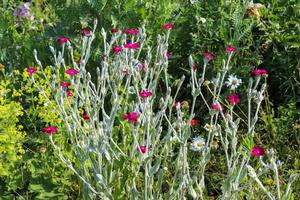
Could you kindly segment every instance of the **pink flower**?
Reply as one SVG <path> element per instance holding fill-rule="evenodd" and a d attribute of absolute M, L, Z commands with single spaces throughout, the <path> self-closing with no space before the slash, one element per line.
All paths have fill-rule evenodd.
<path fill-rule="evenodd" d="M 169 23 L 165 24 L 161 27 L 168 30 L 175 28 L 173 27 L 176 27 L 172 24 Z"/>
<path fill-rule="evenodd" d="M 267 74 L 268 73 L 266 69 L 253 69 L 255 70 L 251 70 L 250 73 L 252 75 L 259 76 L 265 74 Z"/>
<path fill-rule="evenodd" d="M 234 52 L 238 49 L 235 47 L 230 45 L 225 48 L 228 53 Z"/>
<path fill-rule="evenodd" d="M 139 42 L 133 43 L 129 42 L 129 43 L 124 44 L 124 48 L 132 49 L 136 49 L 139 48 Z"/>
<path fill-rule="evenodd" d="M 37 68 L 27 68 L 26 72 L 30 74 L 32 74 L 36 72 L 37 70 Z"/>
<path fill-rule="evenodd" d="M 190 123 L 192 125 L 190 126 L 194 126 L 198 125 L 199 121 L 200 120 L 194 119 L 192 119 Z"/>
<path fill-rule="evenodd" d="M 61 37 L 57 39 L 57 42 L 61 44 L 67 43 L 69 40 L 69 38 L 67 37 Z"/>
<path fill-rule="evenodd" d="M 139 96 L 143 98 L 146 98 L 152 96 L 152 92 L 148 91 L 141 91 L 140 93 L 139 91 Z"/>
<path fill-rule="evenodd" d="M 75 69 L 67 69 L 66 72 L 66 74 L 70 75 L 74 75 L 78 74 L 78 71 Z"/>
<path fill-rule="evenodd" d="M 123 69 L 122 72 L 123 74 L 128 75 L 129 74 L 129 70 L 127 69 Z"/>
<path fill-rule="evenodd" d="M 254 157 L 265 156 L 265 149 L 260 147 L 253 147 L 251 153 L 252 156 Z"/>
<path fill-rule="evenodd" d="M 126 34 L 135 35 L 139 33 L 139 30 L 135 29 L 126 29 L 125 32 Z"/>
<path fill-rule="evenodd" d="M 133 124 L 137 122 L 138 114 L 135 112 L 130 112 L 126 114 L 124 114 L 121 116 L 122 118 L 127 120 L 131 123 L 133 123 Z"/>
<path fill-rule="evenodd" d="M 203 55 L 205 58 L 206 59 L 209 61 L 210 60 L 214 59 L 215 57 L 215 55 L 207 52 L 204 52 Z"/>
<path fill-rule="evenodd" d="M 117 33 L 118 32 L 117 28 L 113 28 L 111 31 L 111 33 Z"/>
<path fill-rule="evenodd" d="M 143 154 L 147 153 L 149 150 L 150 149 L 146 146 L 144 145 L 139 147 L 138 146 L 137 151 L 138 151 Z"/>
<path fill-rule="evenodd" d="M 239 104 L 240 103 L 240 99 L 238 95 L 234 93 L 230 95 L 230 97 L 229 95 L 227 99 L 229 103 L 234 104 Z"/>
<path fill-rule="evenodd" d="M 176 109 L 179 109 L 181 106 L 181 102 L 175 102 L 174 107 L 175 105 Z"/>
<path fill-rule="evenodd" d="M 80 32 L 82 35 L 83 36 L 89 37 L 92 36 L 92 31 L 89 29 L 82 29 Z"/>
<path fill-rule="evenodd" d="M 67 97 L 69 97 L 73 96 L 73 94 L 72 90 L 68 90 L 66 93 Z"/>
<path fill-rule="evenodd" d="M 172 58 L 172 54 L 170 53 L 165 53 L 164 56 L 166 59 Z"/>
<path fill-rule="evenodd" d="M 216 103 L 214 103 L 211 107 L 214 111 L 218 111 L 223 110 L 225 109 L 223 105 L 219 105 Z"/>
<path fill-rule="evenodd" d="M 90 120 L 90 118 L 88 114 L 86 113 L 85 112 L 82 116 L 82 118 L 86 121 Z"/>
<path fill-rule="evenodd" d="M 70 83 L 68 82 L 62 82 L 61 81 L 60 86 L 64 88 L 68 88 L 70 85 Z"/>
<path fill-rule="evenodd" d="M 114 46 L 116 47 L 112 47 L 114 48 L 112 49 L 115 55 L 116 54 L 117 55 L 121 53 L 122 51 L 122 47 L 118 46 Z"/>
<path fill-rule="evenodd" d="M 57 128 L 53 126 L 49 126 L 47 127 L 42 129 L 42 130 L 44 133 L 49 135 L 54 134 L 57 132 Z"/>

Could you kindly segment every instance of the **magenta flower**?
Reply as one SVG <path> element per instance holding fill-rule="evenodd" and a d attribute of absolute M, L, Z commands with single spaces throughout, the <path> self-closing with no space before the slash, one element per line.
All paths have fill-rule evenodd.
<path fill-rule="evenodd" d="M 139 48 L 139 42 L 133 43 L 129 42 L 129 43 L 124 44 L 124 48 L 132 49 L 136 49 Z"/>
<path fill-rule="evenodd" d="M 111 31 L 111 33 L 117 33 L 118 32 L 117 28 L 113 28 Z"/>
<path fill-rule="evenodd" d="M 73 94 L 72 90 L 68 90 L 66 93 L 67 97 L 69 97 L 73 96 Z"/>
<path fill-rule="evenodd" d="M 116 54 L 117 55 L 121 53 L 122 51 L 122 47 L 118 46 L 114 46 L 116 47 L 112 47 L 114 48 L 112 49 L 115 55 Z"/>
<path fill-rule="evenodd" d="M 57 132 L 57 128 L 54 126 L 49 126 L 47 127 L 42 129 L 42 130 L 44 133 L 49 135 L 54 134 Z"/>
<path fill-rule="evenodd" d="M 135 29 L 126 29 L 125 32 L 126 34 L 135 35 L 139 33 L 139 30 Z"/>
<path fill-rule="evenodd" d="M 70 85 L 70 83 L 68 82 L 62 82 L 61 81 L 60 86 L 64 88 L 68 88 Z"/>
<path fill-rule="evenodd" d="M 78 71 L 75 69 L 67 69 L 66 72 L 66 74 L 70 75 L 74 75 L 78 74 Z"/>
<path fill-rule="evenodd" d="M 147 153 L 149 150 L 149 148 L 147 146 L 143 145 L 144 146 L 140 146 L 137 148 L 137 152 L 138 151 L 143 154 Z"/>
<path fill-rule="evenodd" d="M 164 56 L 166 59 L 172 58 L 172 54 L 170 53 L 165 53 Z"/>
<path fill-rule="evenodd" d="M 254 157 L 265 156 L 265 149 L 260 147 L 253 147 L 251 153 L 252 156 Z"/>
<path fill-rule="evenodd" d="M 230 95 L 230 97 L 229 95 L 227 99 L 229 103 L 234 104 L 239 104 L 240 103 L 240 99 L 238 95 L 234 93 Z"/>
<path fill-rule="evenodd" d="M 238 49 L 235 47 L 230 45 L 225 48 L 228 53 L 231 53 L 236 51 Z"/>
<path fill-rule="evenodd" d="M 129 74 L 129 70 L 127 69 L 123 69 L 122 72 L 123 74 L 128 75 Z"/>
<path fill-rule="evenodd" d="M 253 69 L 255 70 L 251 70 L 250 73 L 252 75 L 259 76 L 265 74 L 267 74 L 268 73 L 266 69 Z"/>
<path fill-rule="evenodd" d="M 192 67 L 193 71 L 196 71 L 198 69 L 198 65 L 195 63 L 191 65 L 193 66 Z"/>
<path fill-rule="evenodd" d="M 88 37 L 92 36 L 92 31 L 89 29 L 83 29 L 79 32 L 83 35 L 82 36 Z"/>
<path fill-rule="evenodd" d="M 217 111 L 215 112 L 222 110 L 224 110 L 226 108 L 222 105 L 218 105 L 217 103 L 213 103 L 215 104 L 212 104 L 211 108 L 213 109 L 211 110 Z"/>
<path fill-rule="evenodd" d="M 37 68 L 27 68 L 26 72 L 30 74 L 32 74 L 36 72 L 37 72 Z"/>
<path fill-rule="evenodd" d="M 139 91 L 139 96 L 143 98 L 146 98 L 152 96 L 152 92 L 148 91 L 141 91 L 140 93 Z"/>
<path fill-rule="evenodd" d="M 169 30 L 173 29 L 175 26 L 173 24 L 169 23 L 165 24 L 161 27 L 168 30 Z"/>
<path fill-rule="evenodd" d="M 203 55 L 205 58 L 206 59 L 209 61 L 215 58 L 215 55 L 207 52 L 204 52 Z"/>
<path fill-rule="evenodd" d="M 86 113 L 85 112 L 82 116 L 82 118 L 86 121 L 90 120 L 90 118 L 88 114 Z"/>
<path fill-rule="evenodd" d="M 181 102 L 175 102 L 174 105 L 176 109 L 180 109 L 181 105 Z"/>
<path fill-rule="evenodd" d="M 61 37 L 57 39 L 57 42 L 61 44 L 67 43 L 69 40 L 69 38 L 67 37 Z"/>
<path fill-rule="evenodd" d="M 130 112 L 126 114 L 124 114 L 121 116 L 122 118 L 127 120 L 131 123 L 133 123 L 133 124 L 137 122 L 138 114 L 135 112 Z"/>

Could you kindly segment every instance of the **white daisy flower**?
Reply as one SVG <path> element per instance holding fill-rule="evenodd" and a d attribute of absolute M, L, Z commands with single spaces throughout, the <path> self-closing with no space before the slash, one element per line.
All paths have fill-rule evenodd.
<path fill-rule="evenodd" d="M 205 141 L 206 140 L 200 137 L 196 137 L 198 138 L 194 138 L 192 144 L 191 142 L 191 146 L 190 149 L 194 151 L 201 151 L 205 149 L 205 143 L 206 145 Z"/>
<path fill-rule="evenodd" d="M 228 87 L 230 87 L 230 90 L 235 90 L 242 82 L 242 80 L 236 77 L 238 76 L 235 75 L 230 75 L 228 79 L 225 83 L 227 86 Z"/>

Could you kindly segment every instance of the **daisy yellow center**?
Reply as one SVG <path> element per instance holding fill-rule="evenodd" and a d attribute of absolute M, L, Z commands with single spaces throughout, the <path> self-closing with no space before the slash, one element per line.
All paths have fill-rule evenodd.
<path fill-rule="evenodd" d="M 235 85 L 239 82 L 237 80 L 232 80 L 232 85 Z"/>
<path fill-rule="evenodd" d="M 196 146 L 200 148 L 201 147 L 203 147 L 203 143 L 199 142 L 195 144 L 197 145 Z"/>

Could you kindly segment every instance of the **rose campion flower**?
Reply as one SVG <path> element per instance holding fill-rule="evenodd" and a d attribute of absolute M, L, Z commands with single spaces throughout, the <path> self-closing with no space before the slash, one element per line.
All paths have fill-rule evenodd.
<path fill-rule="evenodd" d="M 126 29 L 125 32 L 126 34 L 135 35 L 139 33 L 139 30 L 135 29 Z"/>
<path fill-rule="evenodd" d="M 175 106 L 176 109 L 180 109 L 181 107 L 181 102 L 175 102 L 174 106 Z"/>
<path fill-rule="evenodd" d="M 251 75 L 260 76 L 268 73 L 266 69 L 253 69 L 255 70 L 251 70 L 250 73 Z"/>
<path fill-rule="evenodd" d="M 131 123 L 133 123 L 133 124 L 137 122 L 138 114 L 135 112 L 130 112 L 126 114 L 124 114 L 123 113 L 122 118 L 127 120 Z"/>
<path fill-rule="evenodd" d="M 215 55 L 207 52 L 204 52 L 203 54 L 204 58 L 204 62 L 207 63 L 211 60 L 215 58 Z"/>
<path fill-rule="evenodd" d="M 67 97 L 69 97 L 73 96 L 73 94 L 72 90 L 68 90 L 66 93 Z"/>
<path fill-rule="evenodd" d="M 265 156 L 265 148 L 257 147 L 253 147 L 251 153 L 252 156 L 254 157 Z"/>
<path fill-rule="evenodd" d="M 112 47 L 114 48 L 112 49 L 115 55 L 116 54 L 117 55 L 121 53 L 122 51 L 122 47 L 118 46 L 114 46 L 116 47 Z"/>
<path fill-rule="evenodd" d="M 130 42 L 125 44 L 124 43 L 124 48 L 132 49 L 136 49 L 139 48 L 139 42 L 132 43 Z"/>
<path fill-rule="evenodd" d="M 223 105 L 219 105 L 216 103 L 215 103 L 211 106 L 212 110 L 213 110 L 217 112 L 217 111 L 224 110 L 225 109 Z"/>
<path fill-rule="evenodd" d="M 198 125 L 199 121 L 200 120 L 194 119 L 192 119 L 190 123 L 191 126 L 195 126 Z"/>
<path fill-rule="evenodd" d="M 234 104 L 239 104 L 240 103 L 240 99 L 238 95 L 234 93 L 230 95 L 230 97 L 229 95 L 227 99 L 229 103 Z"/>
<path fill-rule="evenodd" d="M 26 72 L 30 74 L 35 74 L 33 73 L 37 72 L 37 68 L 27 68 Z"/>
<path fill-rule="evenodd" d="M 66 74 L 70 75 L 74 75 L 78 74 L 78 71 L 75 69 L 67 69 L 66 72 Z"/>
<path fill-rule="evenodd" d="M 195 63 L 193 63 L 192 66 L 193 71 L 196 71 L 198 69 L 198 65 Z"/>
<path fill-rule="evenodd" d="M 111 31 L 111 33 L 117 33 L 118 32 L 117 28 L 113 28 Z"/>
<path fill-rule="evenodd" d="M 230 45 L 225 48 L 226 50 L 226 52 L 231 53 L 236 51 L 238 49 L 235 47 Z"/>
<path fill-rule="evenodd" d="M 88 37 L 92 36 L 92 31 L 89 29 L 83 29 L 79 32 L 83 35 L 82 36 Z"/>
<path fill-rule="evenodd" d="M 124 75 L 128 75 L 129 74 L 129 70 L 127 69 L 123 69 L 122 72 Z"/>
<path fill-rule="evenodd" d="M 60 86 L 64 88 L 68 88 L 70 85 L 70 83 L 68 82 L 62 82 L 61 81 Z"/>
<path fill-rule="evenodd" d="M 139 91 L 139 96 L 143 98 L 146 98 L 152 96 L 152 92 L 148 91 L 141 91 L 140 93 Z"/>
<path fill-rule="evenodd" d="M 86 121 L 90 120 L 90 118 L 88 114 L 86 113 L 85 112 L 82 116 L 82 118 Z"/>
<path fill-rule="evenodd" d="M 57 128 L 54 126 L 49 126 L 47 127 L 42 129 L 42 130 L 45 134 L 50 135 L 55 134 L 57 132 Z"/>
<path fill-rule="evenodd" d="M 137 151 L 143 154 L 147 153 L 149 150 L 149 148 L 147 146 L 143 145 L 144 146 L 139 146 L 137 149 Z"/>
<path fill-rule="evenodd" d="M 174 28 L 175 26 L 173 24 L 169 23 L 165 24 L 162 26 L 164 29 L 170 30 Z"/>
<path fill-rule="evenodd" d="M 61 37 L 57 39 L 57 42 L 61 44 L 68 43 L 66 42 L 70 41 L 68 37 Z"/>
<path fill-rule="evenodd" d="M 165 53 L 164 56 L 166 59 L 172 58 L 172 54 L 170 53 Z"/>

